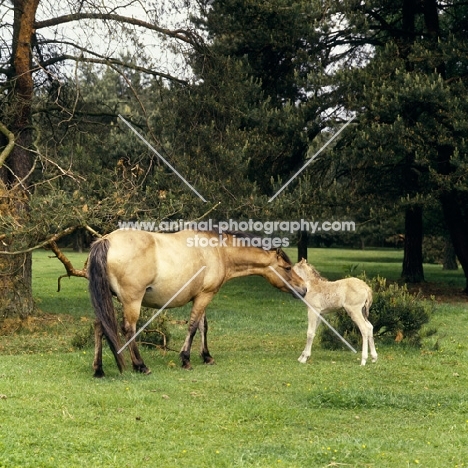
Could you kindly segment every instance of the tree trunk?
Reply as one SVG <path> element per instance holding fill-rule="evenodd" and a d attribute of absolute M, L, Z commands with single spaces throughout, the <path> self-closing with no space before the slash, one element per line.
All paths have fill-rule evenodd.
<path fill-rule="evenodd" d="M 0 319 L 14 317 L 18 316 L 24 318 L 31 314 L 34 309 L 34 304 L 32 294 L 32 258 L 30 253 L 14 256 L 0 255 Z M 7 190 L 4 183 L 0 180 L 0 216 L 13 217 L 19 224 L 24 218 L 24 206 L 28 201 L 24 199 L 25 195 L 22 190 Z M 11 242 L 8 235 L 4 233 L 0 233 L 0 250 L 15 250 L 24 246 Z"/>
<path fill-rule="evenodd" d="M 443 213 L 455 252 L 464 272 L 466 280 L 466 284 L 464 292 L 468 294 L 468 223 L 461 209 L 461 200 L 458 199 L 456 192 L 452 191 L 453 192 L 444 192 L 440 197 Z"/>
<path fill-rule="evenodd" d="M 455 250 L 451 241 L 450 237 L 446 237 L 445 242 L 443 256 L 443 270 L 458 270 L 458 266 L 457 261 Z"/>
<path fill-rule="evenodd" d="M 2 167 L 0 177 L 1 181 L 0 194 L 3 201 L 0 205 L 0 215 L 10 215 L 16 220 L 18 225 L 22 225 L 28 216 L 29 203 L 28 179 L 32 166 L 32 156 L 30 150 L 32 146 L 33 137 L 31 109 L 34 87 L 32 72 L 32 47 L 35 17 L 39 0 L 14 0 L 14 25 L 12 55 L 13 75 L 11 79 L 11 100 L 8 115 L 1 118 L 8 118 L 7 125 L 15 136 L 15 145 L 7 160 L 9 171 Z M 31 253 L 17 256 L 10 256 L 0 255 L 0 317 L 18 316 L 23 317 L 30 315 L 34 310 L 34 303 L 32 295 L 32 260 Z M 0 233 L 3 234 L 1 250 L 17 250 L 25 245 L 17 245 L 6 233 Z"/>
<path fill-rule="evenodd" d="M 298 262 L 302 260 L 303 259 L 307 260 L 308 250 L 307 251 L 308 245 L 308 235 L 307 231 L 300 231 L 299 237 L 298 240 Z"/>
<path fill-rule="evenodd" d="M 413 207 L 407 207 L 405 215 L 405 230 L 404 251 L 403 268 L 401 276 L 406 282 L 414 283 L 424 282 L 422 245 L 423 235 L 423 224 L 422 213 L 423 211 L 421 206 L 415 206 Z"/>

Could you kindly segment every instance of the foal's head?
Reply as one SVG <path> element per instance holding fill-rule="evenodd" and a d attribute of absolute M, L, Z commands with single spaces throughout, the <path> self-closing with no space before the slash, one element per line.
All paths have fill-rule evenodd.
<path fill-rule="evenodd" d="M 265 278 L 274 286 L 284 292 L 291 292 L 291 288 L 302 297 L 304 297 L 307 291 L 306 286 L 302 278 L 297 275 L 293 270 L 291 261 L 284 251 L 278 248 L 277 250 L 268 251 L 272 258 L 268 269 L 267 267 Z"/>
<path fill-rule="evenodd" d="M 305 281 L 310 281 L 325 280 L 316 269 L 303 258 L 302 260 L 294 265 L 293 270 L 296 273 Z"/>

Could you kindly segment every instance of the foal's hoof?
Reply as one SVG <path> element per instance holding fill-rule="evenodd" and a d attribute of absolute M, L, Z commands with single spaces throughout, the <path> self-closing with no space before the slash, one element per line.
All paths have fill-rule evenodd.
<path fill-rule="evenodd" d="M 102 369 L 97 369 L 99 370 L 95 370 L 93 377 L 96 378 L 101 378 L 105 377 L 105 375 Z"/>
<path fill-rule="evenodd" d="M 304 364 L 306 364 L 308 359 L 308 358 L 303 356 L 302 354 L 298 359 L 298 362 Z"/>

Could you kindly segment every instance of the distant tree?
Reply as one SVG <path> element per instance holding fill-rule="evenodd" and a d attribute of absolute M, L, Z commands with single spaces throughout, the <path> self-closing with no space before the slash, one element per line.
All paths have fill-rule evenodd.
<path fill-rule="evenodd" d="M 339 147 L 343 153 L 342 164 L 347 167 L 348 178 L 353 173 L 362 175 L 357 179 L 360 193 L 373 194 L 374 203 L 398 206 L 405 211 L 405 253 L 402 275 L 407 281 L 416 282 L 423 280 L 422 259 L 423 212 L 426 206 L 436 200 L 440 202 L 453 245 L 465 273 L 468 278 L 468 221 L 466 207 L 468 165 L 466 139 L 468 128 L 466 122 L 467 105 L 466 96 L 467 6 L 463 1 L 438 2 L 434 0 L 402 0 L 398 2 L 345 2 L 339 5 L 340 13 L 345 15 L 350 28 L 338 32 L 349 47 L 360 49 L 368 61 L 359 67 L 347 64 L 336 75 L 336 94 L 345 97 L 348 108 L 361 112 L 360 123 L 349 148 Z"/>
<path fill-rule="evenodd" d="M 203 14 L 196 24 L 207 33 L 209 44 L 205 53 L 194 57 L 193 67 L 196 74 L 204 79 L 208 70 L 204 66 L 209 57 L 224 57 L 236 62 L 249 82 L 257 87 L 255 96 L 250 96 L 256 103 L 256 110 L 244 115 L 239 123 L 248 136 L 248 178 L 256 183 L 261 193 L 272 195 L 272 180 L 284 179 L 303 164 L 311 140 L 318 134 L 325 124 L 320 114 L 328 105 L 324 96 L 319 98 L 320 80 L 331 59 L 321 39 L 325 26 L 323 5 L 319 2 L 310 2 L 283 0 L 253 2 L 249 0 L 228 0 L 220 2 L 208 2 Z"/>

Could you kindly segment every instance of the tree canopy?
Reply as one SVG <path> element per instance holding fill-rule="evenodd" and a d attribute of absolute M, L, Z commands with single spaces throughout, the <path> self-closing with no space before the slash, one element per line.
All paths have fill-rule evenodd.
<path fill-rule="evenodd" d="M 355 219 L 361 231 L 341 240 L 350 243 L 405 233 L 405 253 L 402 276 L 409 281 L 422 281 L 422 244 L 425 220 L 442 217 L 458 258 L 468 277 L 467 160 L 466 156 L 467 112 L 466 95 L 467 7 L 463 1 L 403 0 L 396 2 L 322 2 L 295 0 L 229 0 L 189 2 L 168 1 L 155 3 L 74 1 L 63 3 L 38 0 L 1 0 L 0 49 L 0 177 L 2 230 L 0 237 L 7 252 L 25 251 L 72 227 L 85 226 L 104 233 L 116 228 L 119 220 L 200 219 L 209 215 L 214 218 L 271 218 Z M 0 255 L 2 272 L 0 288 L 23 293 L 8 296 L 1 308 L 27 315 L 33 308 L 30 286 L 30 255 Z M 267 201 L 353 114 L 356 118 L 351 126 L 273 202 Z M 204 203 L 119 119 L 120 114 L 208 200 Z M 29 298 L 19 308 L 17 297 Z"/>

